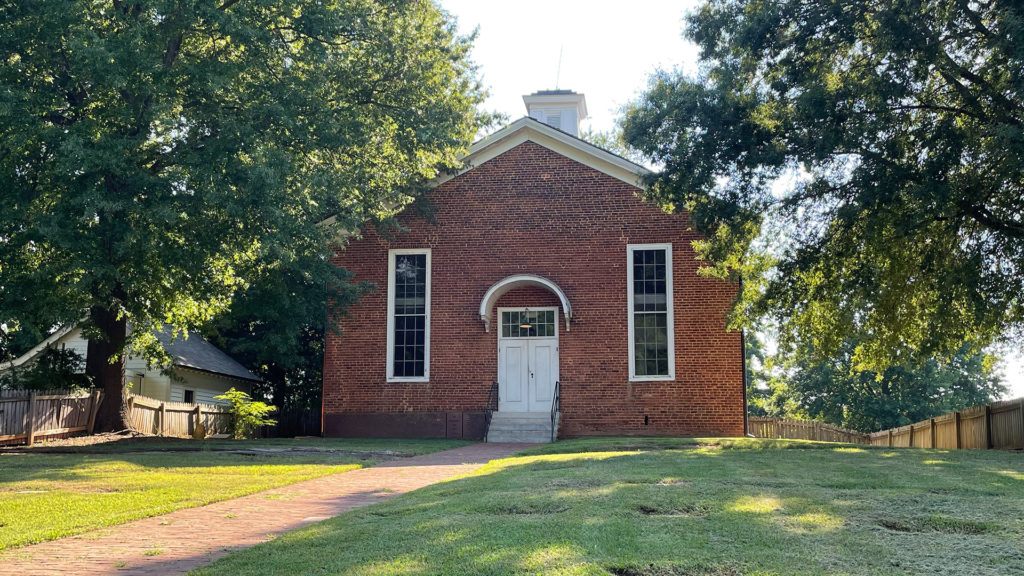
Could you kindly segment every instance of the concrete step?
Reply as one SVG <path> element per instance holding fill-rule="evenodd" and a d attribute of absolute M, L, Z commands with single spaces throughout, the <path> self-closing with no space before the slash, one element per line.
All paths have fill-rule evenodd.
<path fill-rule="evenodd" d="M 492 413 L 492 420 L 498 419 L 523 420 L 543 420 L 550 421 L 550 412 L 522 412 L 500 411 L 496 411 Z"/>
<path fill-rule="evenodd" d="M 539 431 L 514 431 L 492 430 L 488 433 L 487 440 L 489 442 L 532 443 L 549 443 L 551 439 L 550 431 L 543 432 Z"/>
<path fill-rule="evenodd" d="M 492 417 L 487 437 L 488 442 L 551 442 L 551 427 L 550 413 L 500 412 L 494 412 Z"/>
<path fill-rule="evenodd" d="M 490 430 L 535 430 L 540 431 L 545 430 L 550 431 L 551 427 L 550 421 L 546 422 L 513 422 L 509 421 L 495 422 L 491 421 Z"/>

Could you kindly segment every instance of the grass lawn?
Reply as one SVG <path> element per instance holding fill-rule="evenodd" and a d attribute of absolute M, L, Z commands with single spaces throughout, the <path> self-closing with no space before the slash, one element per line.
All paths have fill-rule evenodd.
<path fill-rule="evenodd" d="M 769 574 L 1000 575 L 1024 574 L 1024 454 L 995 451 L 952 451 L 871 448 L 795 441 L 706 440 L 696 449 L 692 440 L 588 439 L 539 447 L 512 458 L 493 462 L 474 475 L 430 487 L 316 524 L 220 560 L 196 574 L 346 574 L 361 575 L 510 574 L 650 576 Z"/>
<path fill-rule="evenodd" d="M 290 442 L 282 439 L 254 441 L 206 441 L 200 452 L 132 453 L 108 453 L 114 448 L 98 445 L 78 448 L 81 453 L 57 454 L 28 452 L 0 454 L 0 549 L 76 534 L 92 529 L 240 496 L 320 476 L 350 470 L 375 463 L 372 452 L 366 459 L 353 454 L 359 451 L 398 451 L 404 454 L 420 454 L 459 446 L 466 443 L 445 441 L 367 440 L 337 441 L 316 439 Z M 231 454 L 220 451 L 250 448 L 275 448 L 296 446 L 328 447 L 322 451 L 258 455 Z M 147 450 L 158 450 L 162 443 L 145 443 Z M 182 449 L 176 442 L 163 442 L 175 450 Z"/>
<path fill-rule="evenodd" d="M 150 437 L 128 437 L 115 441 L 83 446 L 50 446 L 46 442 L 38 443 L 32 450 L 42 452 L 95 453 L 118 453 L 164 451 L 229 451 L 254 449 L 287 449 L 332 452 L 390 452 L 397 456 L 414 456 L 458 447 L 474 443 L 469 441 L 438 439 L 343 438 L 273 438 L 254 440 L 209 439 L 198 441 L 189 439 Z"/>

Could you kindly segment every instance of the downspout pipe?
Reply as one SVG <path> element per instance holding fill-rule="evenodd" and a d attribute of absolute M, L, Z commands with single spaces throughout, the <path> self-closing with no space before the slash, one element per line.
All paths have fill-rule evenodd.
<path fill-rule="evenodd" d="M 743 410 L 743 436 L 749 436 L 749 413 L 747 393 L 747 373 L 745 335 L 745 329 L 740 329 L 741 375 L 742 396 Z M 743 280 L 740 276 L 738 298 L 742 298 L 743 288 Z"/>

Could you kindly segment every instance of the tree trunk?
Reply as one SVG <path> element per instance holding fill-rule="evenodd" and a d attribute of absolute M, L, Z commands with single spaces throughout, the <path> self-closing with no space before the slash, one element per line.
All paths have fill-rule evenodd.
<path fill-rule="evenodd" d="M 103 397 L 96 419 L 96 430 L 106 432 L 123 430 L 127 428 L 126 419 L 127 390 L 125 384 L 125 344 L 127 336 L 127 325 L 124 319 L 118 319 L 116 313 L 100 307 L 92 307 L 90 311 L 90 317 L 94 325 L 101 333 L 100 338 L 90 338 L 87 349 L 86 372 L 91 378 L 95 386 L 103 390 Z"/>

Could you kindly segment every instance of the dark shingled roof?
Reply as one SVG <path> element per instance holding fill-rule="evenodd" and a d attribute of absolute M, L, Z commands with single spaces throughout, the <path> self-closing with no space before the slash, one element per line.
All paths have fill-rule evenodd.
<path fill-rule="evenodd" d="M 259 381 L 259 378 L 218 348 L 196 333 L 190 333 L 187 340 L 180 336 L 172 339 L 170 330 L 164 329 L 154 333 L 166 351 L 173 359 L 173 364 L 179 367 L 224 375 L 244 380 Z"/>

